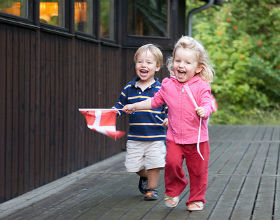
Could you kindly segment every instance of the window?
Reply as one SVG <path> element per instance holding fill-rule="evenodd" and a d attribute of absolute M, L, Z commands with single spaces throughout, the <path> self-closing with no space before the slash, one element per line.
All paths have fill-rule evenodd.
<path fill-rule="evenodd" d="M 26 18 L 28 18 L 28 0 L 0 0 L 0 11 L 6 13 L 14 15 L 19 16 Z"/>
<path fill-rule="evenodd" d="M 128 20 L 127 18 L 128 24 L 128 34 L 131 35 L 150 36 L 154 36 L 167 37 L 168 35 L 167 29 L 168 19 L 168 0 L 129 0 L 128 3 Z"/>
<path fill-rule="evenodd" d="M 40 0 L 40 22 L 49 24 L 57 26 L 65 27 L 65 0 Z"/>
<path fill-rule="evenodd" d="M 74 4 L 75 12 L 75 30 L 78 31 L 90 34 L 93 34 L 93 0 L 75 0 L 75 6 Z"/>
<path fill-rule="evenodd" d="M 100 0 L 100 36 L 103 38 L 107 38 L 113 40 L 114 40 L 115 36 L 115 21 L 114 4 L 114 0 Z"/>

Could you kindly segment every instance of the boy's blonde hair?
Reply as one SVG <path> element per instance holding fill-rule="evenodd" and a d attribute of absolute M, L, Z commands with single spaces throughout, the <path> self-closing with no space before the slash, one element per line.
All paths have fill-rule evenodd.
<path fill-rule="evenodd" d="M 153 44 L 147 44 L 145 45 L 144 45 L 137 49 L 137 50 L 134 56 L 134 61 L 136 64 L 137 59 L 139 55 L 139 54 L 144 52 L 149 51 L 154 55 L 156 62 L 157 67 L 161 67 L 163 63 L 163 56 L 161 51 L 158 47 Z"/>
<path fill-rule="evenodd" d="M 178 48 L 181 48 L 193 50 L 196 52 L 199 65 L 201 65 L 203 68 L 199 74 L 198 75 L 204 80 L 208 82 L 213 82 L 214 69 L 210 63 L 206 50 L 200 42 L 191 37 L 186 36 L 182 36 L 176 43 L 172 54 L 172 58 L 167 60 L 167 67 L 171 73 L 171 74 L 175 74 L 173 72 L 173 62 L 174 56 Z"/>

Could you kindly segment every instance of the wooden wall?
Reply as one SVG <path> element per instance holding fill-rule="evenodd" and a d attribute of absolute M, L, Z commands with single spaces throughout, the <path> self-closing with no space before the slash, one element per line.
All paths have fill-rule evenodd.
<path fill-rule="evenodd" d="M 77 38 L 73 36 L 60 35 L 34 28 L 29 28 L 0 23 L 0 171 L 0 202 L 3 202 L 92 164 L 125 150 L 125 138 L 115 141 L 105 136 L 89 130 L 82 115 L 78 112 L 78 108 L 109 108 L 115 104 L 124 85 L 135 76 L 133 58 L 135 50 Z M 118 129 L 127 130 L 127 117 L 122 117 L 117 120 Z M 158 75 L 161 79 L 168 74 L 165 68 Z M 170 51 L 165 51 L 166 55 Z"/>

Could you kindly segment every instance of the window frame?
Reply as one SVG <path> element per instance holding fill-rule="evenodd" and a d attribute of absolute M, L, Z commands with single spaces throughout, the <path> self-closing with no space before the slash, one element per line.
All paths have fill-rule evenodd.
<path fill-rule="evenodd" d="M 40 21 L 40 0 L 38 0 L 34 0 L 34 6 L 36 3 L 36 1 L 39 3 L 36 6 L 36 8 L 38 16 L 35 20 L 37 20 L 38 24 L 43 30 L 56 31 L 69 32 L 70 30 L 70 14 L 69 16 L 70 10 L 70 4 L 71 4 L 73 0 L 64 0 L 64 21 L 65 25 L 63 26 L 52 25 L 47 23 L 41 22 Z"/>
<path fill-rule="evenodd" d="M 34 5 L 33 1 L 35 0 L 27 0 L 27 6 L 28 8 L 27 13 L 28 13 L 27 17 L 24 17 L 11 14 L 0 11 L 0 16 L 1 20 L 6 19 L 10 19 L 16 22 L 16 21 L 20 21 L 25 23 L 30 24 L 34 23 Z"/>
<path fill-rule="evenodd" d="M 114 1 L 114 9 L 113 7 L 114 13 L 114 28 L 113 33 L 114 31 L 114 39 L 102 37 L 100 31 L 100 14 L 101 16 L 100 9 L 100 1 L 98 1 L 98 15 L 97 13 L 98 19 L 97 17 L 98 25 L 97 29 L 98 35 L 98 39 L 104 44 L 112 45 L 113 46 L 117 46 L 118 42 L 118 35 L 117 28 L 119 23 L 118 14 L 120 13 L 117 13 L 119 8 L 120 4 L 119 0 L 115 0 Z M 123 0 L 120 0 L 121 1 Z"/>
<path fill-rule="evenodd" d="M 92 33 L 89 33 L 81 31 L 75 29 L 75 7 L 74 9 L 75 0 L 71 0 L 73 1 L 73 32 L 77 35 L 82 37 L 91 38 L 94 40 L 97 39 L 97 33 L 98 23 L 97 19 L 98 9 L 98 5 L 96 0 L 92 0 L 93 7 L 92 10 L 92 18 L 93 20 L 91 26 L 92 24 Z"/>
<path fill-rule="evenodd" d="M 164 50 L 164 48 L 168 48 L 169 49 L 173 47 L 173 39 L 171 35 L 172 31 L 171 30 L 172 28 L 170 24 L 171 24 L 173 19 L 171 16 L 171 4 L 175 1 L 170 0 L 166 0 L 168 1 L 168 9 L 167 16 L 168 14 L 167 28 L 167 32 L 168 36 L 167 37 L 153 36 L 145 36 L 129 35 L 128 32 L 127 26 L 128 6 L 128 2 L 126 2 L 130 0 L 125 0 L 123 1 L 122 12 L 121 11 L 122 18 L 120 24 L 122 27 L 122 45 L 126 47 L 138 47 L 144 44 L 148 43 L 152 43 L 161 46 Z"/>

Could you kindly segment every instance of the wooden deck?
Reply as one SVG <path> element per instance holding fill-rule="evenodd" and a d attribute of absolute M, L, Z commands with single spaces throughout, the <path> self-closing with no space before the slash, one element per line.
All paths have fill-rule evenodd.
<path fill-rule="evenodd" d="M 126 172 L 123 164 L 124 152 L 115 163 L 101 166 L 92 169 L 82 178 L 52 195 L 20 209 L 16 209 L 5 216 L 0 214 L 0 219 L 11 220 L 31 219 L 42 220 L 66 219 L 117 220 L 136 220 L 140 219 L 155 220 L 207 219 L 216 220 L 275 220 L 280 219 L 280 157 L 280 127 L 256 126 L 210 126 L 211 155 L 210 156 L 208 189 L 206 197 L 207 201 L 204 211 L 198 212 L 186 212 L 185 202 L 189 194 L 189 187 L 182 194 L 178 207 L 172 209 L 165 207 L 163 200 L 164 192 L 163 171 L 162 173 L 159 187 L 160 199 L 156 201 L 144 201 L 137 188 L 138 178 L 135 174 L 130 174 Z M 2 204 L 2 211 L 5 211 Z"/>

